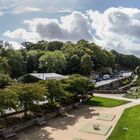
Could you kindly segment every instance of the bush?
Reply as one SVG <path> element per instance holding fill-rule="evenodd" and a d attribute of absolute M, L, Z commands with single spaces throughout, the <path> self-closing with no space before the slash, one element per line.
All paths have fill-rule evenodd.
<path fill-rule="evenodd" d="M 9 85 L 12 81 L 12 80 L 9 75 L 2 73 L 0 73 L 0 88 L 4 88 L 4 87 Z"/>

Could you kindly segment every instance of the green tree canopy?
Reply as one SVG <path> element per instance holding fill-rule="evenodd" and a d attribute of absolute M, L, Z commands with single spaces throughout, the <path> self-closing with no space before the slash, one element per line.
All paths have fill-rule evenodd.
<path fill-rule="evenodd" d="M 81 74 L 89 76 L 91 73 L 93 67 L 93 63 L 90 56 L 87 54 L 86 54 L 81 58 L 80 69 Z"/>
<path fill-rule="evenodd" d="M 7 74 L 11 73 L 10 72 L 10 67 L 8 63 L 8 59 L 5 57 L 1 57 L 0 55 L 0 72 Z"/>
<path fill-rule="evenodd" d="M 47 98 L 51 105 L 54 105 L 55 103 L 59 103 L 64 96 L 65 96 L 65 92 L 63 88 L 60 83 L 60 81 L 54 80 L 45 80 L 47 81 L 43 82 L 48 92 L 47 93 Z"/>
<path fill-rule="evenodd" d="M 30 50 L 32 51 L 28 51 L 27 54 L 27 72 L 30 73 L 34 71 L 37 71 L 38 70 L 39 62 L 39 52 L 35 50 Z"/>
<path fill-rule="evenodd" d="M 72 73 L 79 73 L 80 65 L 80 59 L 77 55 L 73 55 L 70 59 L 67 66 L 67 70 L 65 71 Z"/>
<path fill-rule="evenodd" d="M 140 77 L 140 66 L 137 66 L 135 70 L 135 71 L 137 75 L 139 79 Z"/>
<path fill-rule="evenodd" d="M 0 73 L 0 88 L 3 88 L 11 84 L 12 82 L 12 80 L 8 74 Z"/>
<path fill-rule="evenodd" d="M 44 101 L 45 99 L 45 95 L 47 91 L 46 91 L 45 87 L 44 87 L 41 85 L 37 83 L 33 84 L 16 84 L 11 87 L 11 88 L 14 92 L 15 90 L 17 94 L 19 99 L 20 108 L 22 108 L 25 112 L 25 117 L 26 115 L 28 110 L 33 111 L 37 110 L 39 106 L 38 105 L 39 101 Z"/>
<path fill-rule="evenodd" d="M 15 91 L 14 91 L 10 89 L 6 89 L 4 90 L 0 90 L 0 112 L 2 116 L 3 112 L 4 114 L 6 110 L 11 110 L 12 109 L 17 110 L 18 108 L 19 103 L 18 100 L 18 96 Z"/>
<path fill-rule="evenodd" d="M 8 60 L 8 63 L 11 69 L 10 70 L 11 77 L 15 78 L 20 76 L 26 73 L 26 62 L 24 61 L 24 57 L 22 55 L 21 51 L 19 51 L 12 49 L 7 49 L 5 55 L 5 56 Z"/>
<path fill-rule="evenodd" d="M 39 60 L 40 64 L 40 68 L 44 69 L 48 72 L 54 72 L 61 73 L 65 70 L 66 64 L 66 59 L 64 55 L 61 51 L 56 51 L 52 52 L 47 52 L 43 55 L 41 56 Z"/>
<path fill-rule="evenodd" d="M 76 95 L 82 95 L 82 96 L 86 95 L 88 91 L 93 90 L 94 86 L 95 85 L 91 82 L 90 82 L 89 78 L 81 76 L 77 74 L 75 75 L 69 76 L 69 78 L 67 79 L 63 80 L 63 82 L 65 89 L 71 93 L 75 94 Z"/>
<path fill-rule="evenodd" d="M 63 42 L 57 41 L 51 41 L 53 42 L 49 42 L 47 48 L 47 50 L 51 51 L 60 50 L 61 50 L 61 49 L 63 46 Z"/>

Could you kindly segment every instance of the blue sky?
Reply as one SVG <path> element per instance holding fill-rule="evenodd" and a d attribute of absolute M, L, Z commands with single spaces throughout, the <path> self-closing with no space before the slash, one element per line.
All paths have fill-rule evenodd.
<path fill-rule="evenodd" d="M 35 42 L 42 39 L 47 40 L 58 40 L 65 41 L 70 40 L 75 42 L 79 39 L 83 38 L 96 43 L 102 46 L 107 49 L 115 49 L 121 52 L 133 54 L 139 56 L 140 50 L 139 52 L 140 43 L 139 39 L 140 33 L 140 0 L 38 0 L 0 0 L 0 39 L 9 41 L 18 48 L 20 42 L 25 41 L 30 41 Z M 128 26 L 124 26 L 125 23 Z"/>
<path fill-rule="evenodd" d="M 91 9 L 96 10 L 103 11 L 111 7 L 120 7 L 118 6 L 124 7 L 139 8 L 140 6 L 140 1 L 138 0 L 53 0 L 57 2 L 53 2 L 45 0 L 41 2 L 37 0 L 29 0 L 29 1 L 31 2 L 27 2 L 28 0 L 27 0 L 26 1 L 24 4 L 24 0 L 23 1 L 22 3 L 18 0 L 0 0 L 0 12 L 1 10 L 4 14 L 4 15 L 0 17 L 0 36 L 3 40 L 3 32 L 10 29 L 14 29 L 13 30 L 20 26 L 20 27 L 23 26 L 22 23 L 23 20 L 37 17 L 57 18 L 63 14 L 68 14 L 66 13 L 61 13 L 61 14 L 54 11 L 54 13 L 49 13 L 45 12 L 45 8 L 46 9 L 49 7 L 61 8 L 70 9 L 76 10 L 83 11 Z M 43 11 L 41 12 L 25 13 L 14 15 L 13 16 L 12 12 L 14 9 L 14 8 L 22 6 L 21 4 L 27 7 L 29 6 L 33 7 L 37 7 L 43 9 Z M 3 8 L 7 6 L 7 9 Z M 1 2 L 1 1 L 2 1 L 2 5 Z"/>

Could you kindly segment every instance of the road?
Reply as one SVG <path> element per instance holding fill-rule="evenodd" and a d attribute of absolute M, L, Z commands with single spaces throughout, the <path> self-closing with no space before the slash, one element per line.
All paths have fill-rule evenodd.
<path fill-rule="evenodd" d="M 113 78 L 107 80 L 99 81 L 101 82 L 96 82 L 95 88 L 96 87 L 98 87 L 109 84 L 115 81 L 122 80 L 120 79 L 126 78 L 131 76 L 132 72 L 125 72 L 124 74 L 123 72 L 123 77 L 119 77 Z"/>

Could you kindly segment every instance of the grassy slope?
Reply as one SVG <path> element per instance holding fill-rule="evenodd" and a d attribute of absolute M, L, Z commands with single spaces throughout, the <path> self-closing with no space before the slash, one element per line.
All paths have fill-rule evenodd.
<path fill-rule="evenodd" d="M 140 140 L 140 105 L 136 105 L 138 106 L 135 106 L 125 110 L 117 125 L 116 126 L 111 135 L 108 139 L 109 140 Z M 123 130 L 123 127 L 127 127 L 128 128 L 128 132 L 127 130 Z"/>
<path fill-rule="evenodd" d="M 95 96 L 93 97 L 89 100 L 86 102 L 86 104 L 95 106 L 106 107 L 113 107 L 118 106 L 123 104 L 128 103 L 127 101 L 114 99 L 109 98 L 97 97 Z"/>

